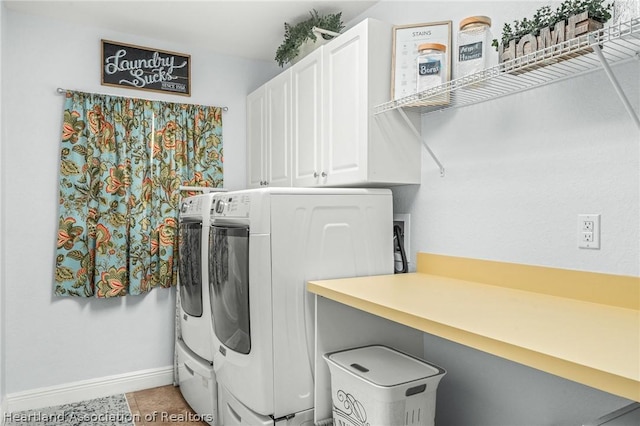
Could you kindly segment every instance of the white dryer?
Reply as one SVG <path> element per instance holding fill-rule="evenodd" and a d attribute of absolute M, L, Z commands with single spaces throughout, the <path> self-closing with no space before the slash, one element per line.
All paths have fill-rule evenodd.
<path fill-rule="evenodd" d="M 383 189 L 266 188 L 226 193 L 216 201 L 209 229 L 209 282 L 214 334 L 214 366 L 220 390 L 219 411 L 223 425 L 254 425 L 261 424 L 312 425 L 314 397 L 314 299 L 306 290 L 307 280 L 393 273 L 392 215 L 392 193 Z"/>

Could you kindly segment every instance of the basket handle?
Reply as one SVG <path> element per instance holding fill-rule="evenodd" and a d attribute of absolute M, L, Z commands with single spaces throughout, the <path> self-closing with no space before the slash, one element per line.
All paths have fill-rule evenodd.
<path fill-rule="evenodd" d="M 361 364 L 354 363 L 350 365 L 353 368 L 363 373 L 369 372 L 370 370 L 365 367 L 360 365 Z"/>
<path fill-rule="evenodd" d="M 425 385 L 427 384 L 424 384 L 410 388 L 406 390 L 405 395 L 407 397 L 414 395 L 419 394 L 425 391 L 427 386 Z"/>

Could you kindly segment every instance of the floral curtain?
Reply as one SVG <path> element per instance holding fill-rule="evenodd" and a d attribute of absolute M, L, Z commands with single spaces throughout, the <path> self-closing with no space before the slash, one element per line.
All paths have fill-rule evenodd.
<path fill-rule="evenodd" d="M 223 184 L 222 108 L 162 102 L 68 91 L 65 101 L 60 163 L 59 200 L 59 217 L 55 279 L 55 294 L 82 297 L 96 296 L 101 298 L 145 293 L 154 288 L 174 286 L 177 282 L 178 218 L 181 185 L 219 187 Z"/>

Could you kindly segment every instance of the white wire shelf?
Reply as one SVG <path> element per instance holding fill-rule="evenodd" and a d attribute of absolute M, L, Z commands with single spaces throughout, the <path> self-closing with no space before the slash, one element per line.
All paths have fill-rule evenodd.
<path fill-rule="evenodd" d="M 384 103 L 374 107 L 373 114 L 378 114 L 401 108 L 417 109 L 423 114 L 476 104 L 570 78 L 602 68 L 608 73 L 611 65 L 634 59 L 640 59 L 640 17 L 639 17 L 563 42 L 464 77 L 448 81 L 443 84 L 409 96 Z M 428 106 L 424 105 L 442 100 L 448 98 L 447 104 Z"/>

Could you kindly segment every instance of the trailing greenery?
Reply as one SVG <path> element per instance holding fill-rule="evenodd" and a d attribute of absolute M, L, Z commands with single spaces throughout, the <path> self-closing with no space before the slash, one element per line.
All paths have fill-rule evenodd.
<path fill-rule="evenodd" d="M 605 0 L 564 0 L 554 12 L 549 5 L 539 8 L 531 19 L 525 18 L 513 21 L 513 28 L 509 23 L 505 23 L 503 27 L 501 42 L 504 46 L 508 45 L 511 40 L 518 40 L 528 34 L 539 35 L 541 29 L 548 27 L 553 27 L 556 23 L 567 20 L 571 16 L 587 11 L 588 17 L 603 23 L 607 21 L 611 18 L 611 10 L 613 3 L 604 4 Z M 492 44 L 497 50 L 499 45 L 498 39 L 494 39 Z"/>
<path fill-rule="evenodd" d="M 300 46 L 308 39 L 315 41 L 317 39 L 316 35 L 312 32 L 312 28 L 316 27 L 335 32 L 340 32 L 344 27 L 341 17 L 341 12 L 334 14 L 329 14 L 325 16 L 321 16 L 314 8 L 310 13 L 310 18 L 295 25 L 284 22 L 285 31 L 283 43 L 277 48 L 275 59 L 281 67 L 290 62 L 298 55 Z M 328 39 L 331 37 L 323 34 L 323 38 Z"/>

